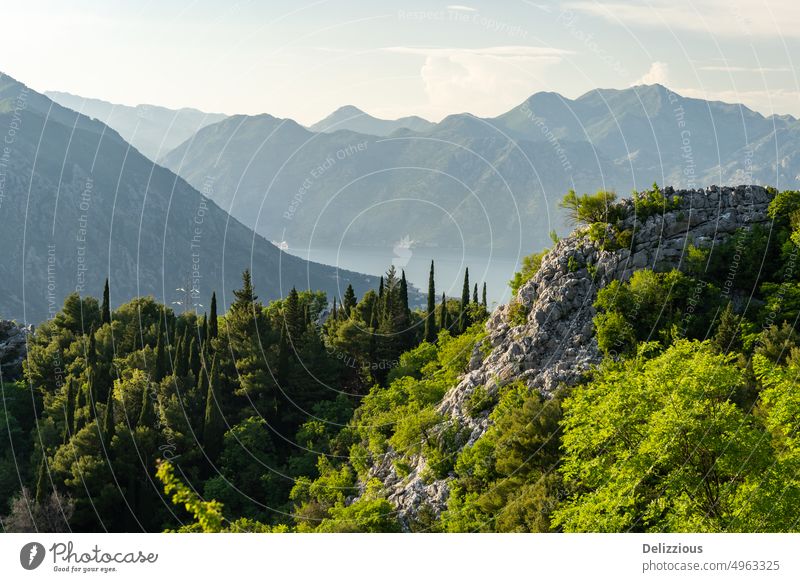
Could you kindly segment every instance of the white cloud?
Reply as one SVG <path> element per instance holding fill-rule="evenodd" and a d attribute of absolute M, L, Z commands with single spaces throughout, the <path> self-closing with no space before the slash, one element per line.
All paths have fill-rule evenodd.
<path fill-rule="evenodd" d="M 639 85 L 647 85 L 658 84 L 665 85 L 669 83 L 669 67 L 667 63 L 658 61 L 652 63 L 648 71 L 641 77 L 632 83 L 632 86 Z"/>
<path fill-rule="evenodd" d="M 745 2 L 729 0 L 651 0 L 645 3 L 638 0 L 577 0 L 564 4 L 567 9 L 598 15 L 612 22 L 648 28 L 670 28 L 700 32 L 716 36 L 739 36 L 743 35 L 766 36 L 800 36 L 800 3 L 795 0 L 758 0 Z"/>
<path fill-rule="evenodd" d="M 561 62 L 570 51 L 547 47 L 521 46 L 497 46 L 477 49 L 445 48 L 391 47 L 384 50 L 396 53 L 422 56 L 425 60 L 419 72 L 429 101 L 427 114 L 434 117 L 444 114 L 467 111 L 480 116 L 496 115 L 517 105 L 535 92 L 548 87 L 544 79 L 544 71 Z"/>
<path fill-rule="evenodd" d="M 448 5 L 446 8 L 449 10 L 454 11 L 473 12 L 477 12 L 477 9 L 475 8 L 463 5 Z"/>

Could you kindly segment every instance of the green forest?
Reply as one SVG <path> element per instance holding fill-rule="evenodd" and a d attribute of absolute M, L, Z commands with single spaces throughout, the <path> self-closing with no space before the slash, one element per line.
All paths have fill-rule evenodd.
<path fill-rule="evenodd" d="M 444 419 L 437 406 L 465 372 L 475 349 L 488 353 L 486 287 L 465 276 L 460 299 L 438 294 L 433 262 L 425 307 L 411 309 L 405 274 L 390 267 L 378 287 L 357 298 L 351 287 L 330 303 L 324 292 L 293 290 L 283 299 L 263 304 L 247 271 L 232 304 L 221 314 L 212 295 L 208 314 L 180 313 L 145 296 L 112 309 L 108 282 L 101 299 L 69 295 L 57 316 L 38 326 L 30 341 L 22 379 L 4 381 L 0 444 L 0 511 L 4 531 L 359 532 L 732 532 L 797 531 L 800 500 L 800 335 L 795 330 L 800 312 L 800 277 L 796 267 L 800 241 L 800 192 L 773 192 L 769 224 L 744 229 L 712 249 L 689 246 L 680 270 L 640 270 L 597 291 L 594 326 L 603 361 L 575 386 L 564 387 L 548 398 L 519 381 L 505 383 L 495 395 L 479 389 L 470 398 L 470 414 L 489 416 L 488 430 L 466 447 L 461 427 Z M 408 474 L 419 455 L 426 459 L 426 479 L 449 479 L 448 507 L 440 514 L 421 506 L 412 520 L 403 523 L 371 469 L 387 457 L 398 475 Z M 613 196 L 605 193 L 580 197 L 570 192 L 563 203 L 585 235 L 611 251 L 630 242 L 636 232 L 614 232 Z M 546 250 L 527 258 L 511 285 L 516 290 L 536 274 Z M 642 213 L 672 209 L 656 187 L 637 200 Z M 523 323 L 526 315 L 511 307 L 511 324 Z"/>

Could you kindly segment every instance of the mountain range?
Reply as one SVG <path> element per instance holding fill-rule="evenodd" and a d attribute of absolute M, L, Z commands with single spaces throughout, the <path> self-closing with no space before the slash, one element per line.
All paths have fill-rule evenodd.
<path fill-rule="evenodd" d="M 119 304 L 137 296 L 152 295 L 168 305 L 180 301 L 207 305 L 212 291 L 216 291 L 223 306 L 232 299 L 232 291 L 240 286 L 242 270 L 251 269 L 256 290 L 264 300 L 283 296 L 294 286 L 341 293 L 350 282 L 359 293 L 376 286 L 375 278 L 297 259 L 283 252 L 221 209 L 212 199 L 209 187 L 199 191 L 169 170 L 154 163 L 103 122 L 68 109 L 5 75 L 0 76 L 0 133 L 4 142 L 0 152 L 0 246 L 4 250 L 0 270 L 0 313 L 3 318 L 36 323 L 54 314 L 71 291 L 100 296 L 105 278 L 110 278 L 112 304 Z M 177 289 L 195 289 L 194 298 Z"/>
<path fill-rule="evenodd" d="M 389 120 L 377 118 L 368 114 L 353 105 L 341 107 L 323 119 L 309 127 L 310 131 L 329 133 L 341 130 L 347 130 L 359 133 L 383 137 L 387 136 L 400 129 L 407 129 L 419 132 L 430 130 L 435 124 L 420 117 L 416 116 L 403 117 L 395 120 Z"/>
<path fill-rule="evenodd" d="M 144 104 L 134 106 L 120 105 L 97 99 L 78 96 L 69 93 L 54 91 L 45 91 L 45 95 L 58 104 L 95 119 L 114 129 L 125 140 L 153 161 L 175 148 L 203 127 L 222 120 L 227 116 L 217 113 L 206 113 L 192 108 L 170 109 L 161 106 Z"/>
<path fill-rule="evenodd" d="M 567 230 L 559 203 L 566 190 L 593 191 L 600 187 L 623 194 L 648 188 L 653 182 L 691 188 L 703 184 L 757 183 L 784 188 L 796 187 L 800 170 L 800 121 L 790 116 L 764 116 L 741 105 L 684 97 L 658 84 L 621 89 L 595 89 L 573 100 L 551 92 L 535 94 L 510 111 L 493 118 L 480 118 L 467 113 L 450 115 L 438 123 L 380 122 L 353 107 L 344 107 L 308 129 L 290 119 L 236 115 L 201 129 L 160 161 L 197 188 L 210 179 L 214 185 L 213 200 L 259 233 L 294 247 L 349 246 L 389 246 L 400 240 L 413 240 L 418 247 L 455 248 L 470 253 L 526 254 L 549 243 L 548 232 Z"/>

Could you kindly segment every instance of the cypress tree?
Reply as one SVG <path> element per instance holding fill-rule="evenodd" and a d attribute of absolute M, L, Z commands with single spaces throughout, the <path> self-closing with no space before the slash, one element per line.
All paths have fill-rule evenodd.
<path fill-rule="evenodd" d="M 198 343 L 196 338 L 192 338 L 190 343 L 189 356 L 189 371 L 191 371 L 195 378 L 197 378 L 201 365 L 200 348 L 198 348 Z"/>
<path fill-rule="evenodd" d="M 410 318 L 410 314 L 408 294 L 408 287 L 407 280 L 403 269 L 401 273 L 400 288 L 400 293 L 399 297 L 400 301 L 400 309 L 403 316 L 404 316 L 407 322 Z"/>
<path fill-rule="evenodd" d="M 96 408 L 98 393 L 96 375 L 95 369 L 90 368 L 86 388 L 87 401 L 90 411 L 90 417 L 96 417 Z"/>
<path fill-rule="evenodd" d="M 109 282 L 108 278 L 106 278 L 104 287 L 102 303 L 101 316 L 101 324 L 111 323 L 110 300 L 109 286 Z"/>
<path fill-rule="evenodd" d="M 212 292 L 211 304 L 210 309 L 209 330 L 210 338 L 212 339 L 218 337 L 218 324 L 217 305 L 217 301 L 215 292 Z"/>
<path fill-rule="evenodd" d="M 332 319 L 335 323 L 336 322 L 338 318 L 337 301 L 336 297 L 334 296 L 333 302 L 332 315 Z"/>
<path fill-rule="evenodd" d="M 155 423 L 155 412 L 152 398 L 149 386 L 143 391 L 142 403 L 138 419 L 137 426 L 154 427 Z"/>
<path fill-rule="evenodd" d="M 179 344 L 176 356 L 176 375 L 179 377 L 183 377 L 188 374 L 190 361 L 190 344 L 189 327 L 187 323 L 184 329 L 184 333 Z"/>
<path fill-rule="evenodd" d="M 411 312 L 409 307 L 408 292 L 408 285 L 404 270 L 402 270 L 399 287 L 398 304 L 397 330 L 400 334 L 400 347 L 402 351 L 409 349 L 414 345 L 414 330 L 411 325 Z"/>
<path fill-rule="evenodd" d="M 97 357 L 96 340 L 94 330 L 94 328 L 91 328 L 89 336 L 89 345 L 86 356 L 87 364 L 87 368 L 92 369 L 96 369 L 97 363 Z"/>
<path fill-rule="evenodd" d="M 343 307 L 345 318 L 350 318 L 352 311 L 357 305 L 357 299 L 351 284 L 348 284 L 343 300 Z"/>
<path fill-rule="evenodd" d="M 76 392 L 74 383 L 74 379 L 70 378 L 67 384 L 67 390 L 65 406 L 65 412 L 66 432 L 68 436 L 74 435 L 75 429 L 75 422 Z"/>
<path fill-rule="evenodd" d="M 435 342 L 437 333 L 435 318 L 435 299 L 434 262 L 432 259 L 430 268 L 427 301 L 427 308 L 424 332 L 424 337 L 427 342 Z"/>
<path fill-rule="evenodd" d="M 218 387 L 219 383 L 216 356 L 212 364 L 211 373 L 208 384 L 203 433 L 203 442 L 205 451 L 210 458 L 216 459 L 221 449 L 224 432 L 224 423 L 219 405 L 219 400 Z"/>
<path fill-rule="evenodd" d="M 36 502 L 40 504 L 45 503 L 49 487 L 48 486 L 48 481 L 46 455 L 43 454 L 39 468 L 36 486 L 35 497 Z"/>
<path fill-rule="evenodd" d="M 203 315 L 203 321 L 200 332 L 200 346 L 204 348 L 206 344 L 209 337 L 209 331 L 208 318 L 206 314 Z"/>
<path fill-rule="evenodd" d="M 476 304 L 480 303 L 479 302 L 478 293 L 478 286 L 476 282 L 474 285 L 472 302 Z"/>
<path fill-rule="evenodd" d="M 159 332 L 156 349 L 154 379 L 156 382 L 160 382 L 166 375 L 167 360 L 164 343 L 165 339 L 163 334 Z"/>
<path fill-rule="evenodd" d="M 382 299 L 384 294 L 384 279 L 382 275 L 380 278 L 378 297 Z"/>
<path fill-rule="evenodd" d="M 469 281 L 469 273 L 468 268 L 465 271 L 459 316 L 458 327 L 458 331 L 461 333 L 465 332 L 469 325 L 467 307 L 468 309 L 470 288 Z"/>
<path fill-rule="evenodd" d="M 482 304 L 484 308 L 488 308 L 487 299 L 487 291 L 486 282 L 483 283 L 482 292 Z"/>
<path fill-rule="evenodd" d="M 439 330 L 445 330 L 449 327 L 447 306 L 445 293 L 443 291 L 442 296 L 440 314 Z"/>
<path fill-rule="evenodd" d="M 75 410 L 78 411 L 82 409 L 86 405 L 85 396 L 85 392 L 82 386 L 75 391 L 77 392 L 76 399 L 76 403 Z M 83 425 L 83 415 L 80 416 L 80 422 L 75 422 L 75 431 L 79 430 Z"/>
<path fill-rule="evenodd" d="M 103 439 L 106 449 L 110 447 L 114 434 L 115 427 L 114 420 L 114 400 L 110 397 L 107 402 L 104 417 Z"/>

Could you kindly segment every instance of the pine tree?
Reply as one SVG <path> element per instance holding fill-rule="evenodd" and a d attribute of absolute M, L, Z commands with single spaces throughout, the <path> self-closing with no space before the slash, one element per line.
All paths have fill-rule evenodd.
<path fill-rule="evenodd" d="M 208 381 L 208 385 L 203 432 L 203 439 L 204 449 L 209 458 L 216 459 L 221 449 L 224 432 L 224 422 L 220 408 L 218 389 L 219 383 L 216 356 L 212 364 L 210 379 Z"/>
<path fill-rule="evenodd" d="M 478 293 L 478 286 L 476 282 L 474 285 L 472 302 L 476 304 L 480 303 L 479 302 Z"/>
<path fill-rule="evenodd" d="M 430 268 L 427 301 L 427 308 L 424 332 L 424 339 L 429 342 L 435 342 L 437 334 L 435 318 L 435 303 L 436 299 L 435 294 L 434 267 L 434 262 L 432 259 Z"/>
<path fill-rule="evenodd" d="M 352 311 L 357 305 L 357 299 L 351 284 L 349 284 L 345 292 L 342 305 L 345 317 L 350 319 Z"/>
<path fill-rule="evenodd" d="M 107 401 L 104 415 L 103 439 L 107 452 L 110 447 L 114 434 L 115 429 L 114 416 L 114 400 L 110 397 Z"/>
<path fill-rule="evenodd" d="M 488 309 L 487 298 L 487 293 L 486 282 L 483 283 L 482 292 L 482 303 L 483 307 Z"/>
<path fill-rule="evenodd" d="M 448 313 L 447 307 L 446 296 L 443 291 L 442 296 L 440 314 L 439 330 L 445 330 L 449 328 Z"/>
<path fill-rule="evenodd" d="M 286 304 L 284 310 L 284 315 L 285 325 L 289 335 L 289 339 L 292 344 L 296 346 L 300 339 L 304 330 L 303 317 L 299 300 L 299 294 L 294 286 L 286 299 Z"/>
<path fill-rule="evenodd" d="M 468 306 L 470 297 L 469 296 L 470 289 L 469 280 L 469 271 L 467 267 L 465 273 L 458 322 L 458 331 L 461 333 L 465 332 L 469 325 Z"/>
<path fill-rule="evenodd" d="M 217 301 L 215 292 L 212 292 L 210 311 L 209 330 L 210 338 L 213 339 L 218 336 L 218 322 L 217 305 Z"/>
<path fill-rule="evenodd" d="M 101 316 L 101 324 L 106 324 L 111 323 L 110 301 L 109 282 L 108 278 L 106 278 L 104 287 L 102 303 Z"/>
<path fill-rule="evenodd" d="M 254 291 L 251 274 L 247 268 L 242 275 L 242 280 L 243 284 L 241 288 L 233 291 L 235 299 L 234 304 L 230 307 L 233 309 L 234 307 L 239 308 L 244 307 L 249 310 L 253 310 L 253 305 L 258 298 Z"/>

